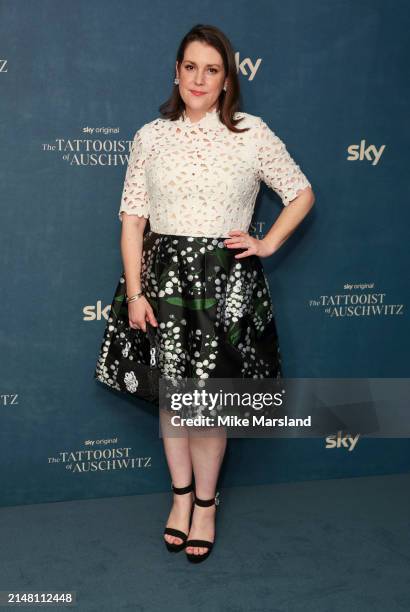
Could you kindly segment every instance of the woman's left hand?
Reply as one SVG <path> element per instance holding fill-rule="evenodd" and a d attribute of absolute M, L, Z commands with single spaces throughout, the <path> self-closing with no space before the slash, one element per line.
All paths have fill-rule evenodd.
<path fill-rule="evenodd" d="M 232 230 L 228 232 L 231 238 L 224 238 L 224 244 L 229 248 L 244 248 L 247 250 L 235 255 L 235 259 L 243 258 L 252 255 L 256 255 L 260 257 L 267 257 L 272 254 L 263 239 L 261 240 L 254 238 L 244 231 L 238 230 Z"/>

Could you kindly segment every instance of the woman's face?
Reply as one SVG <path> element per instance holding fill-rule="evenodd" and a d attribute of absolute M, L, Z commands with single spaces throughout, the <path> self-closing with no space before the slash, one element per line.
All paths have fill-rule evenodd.
<path fill-rule="evenodd" d="M 218 51 L 213 47 L 198 41 L 193 41 L 187 45 L 182 63 L 178 71 L 178 62 L 176 65 L 176 73 L 179 79 L 179 88 L 180 94 L 186 106 L 186 110 L 195 113 L 206 112 L 218 107 L 218 98 L 226 82 L 222 58 Z M 199 91 L 203 95 L 194 95 Z"/>

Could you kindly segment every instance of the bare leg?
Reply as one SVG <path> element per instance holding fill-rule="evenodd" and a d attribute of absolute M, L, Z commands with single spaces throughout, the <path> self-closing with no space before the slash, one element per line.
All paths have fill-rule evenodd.
<path fill-rule="evenodd" d="M 189 446 L 189 440 L 187 431 L 185 436 L 178 437 L 164 436 L 163 441 L 165 453 L 172 481 L 175 487 L 184 487 L 188 485 L 192 482 L 192 465 Z M 173 505 L 166 526 L 171 526 L 186 533 L 188 532 L 190 515 L 194 494 L 191 492 L 183 495 L 173 494 Z M 164 431 L 169 424 L 170 414 L 161 409 L 160 414 L 161 423 Z M 164 534 L 164 538 L 170 543 L 180 544 L 182 541 L 180 537 Z"/>
<path fill-rule="evenodd" d="M 225 428 L 214 428 L 219 434 L 206 437 L 199 437 L 198 433 L 189 437 L 189 444 L 193 468 L 195 476 L 195 487 L 198 498 L 203 499 L 210 499 L 215 495 L 220 468 L 222 463 L 227 443 Z M 215 513 L 216 509 L 215 505 L 207 507 L 203 507 L 195 505 L 192 519 L 192 523 L 190 531 L 188 535 L 188 539 L 202 539 L 214 541 L 215 533 Z M 187 546 L 186 552 L 192 554 L 203 554 L 208 550 L 204 547 L 195 547 Z"/>

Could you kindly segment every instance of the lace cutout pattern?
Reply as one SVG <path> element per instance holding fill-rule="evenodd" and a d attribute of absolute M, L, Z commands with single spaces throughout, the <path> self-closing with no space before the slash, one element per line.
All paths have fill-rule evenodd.
<path fill-rule="evenodd" d="M 145 176 L 145 154 L 142 139 L 142 129 L 136 132 L 132 143 L 123 189 L 119 217 L 122 221 L 121 212 L 125 211 L 129 214 L 135 214 L 149 219 L 149 199 Z"/>
<path fill-rule="evenodd" d="M 142 126 L 135 134 L 128 163 L 119 213 L 120 221 L 123 213 L 149 218 L 152 231 L 160 233 L 196 236 L 226 237 L 231 229 L 249 230 L 257 195 L 262 180 L 279 195 L 286 207 L 303 189 L 311 185 L 299 166 L 290 155 L 282 141 L 260 117 L 241 112 L 236 113 L 235 118 L 243 118 L 238 127 L 250 127 L 248 131 L 241 133 L 232 133 L 219 119 L 219 113 L 215 110 L 207 113 L 200 121 L 194 122 L 184 115 L 175 121 L 158 118 Z"/>
<path fill-rule="evenodd" d="M 299 166 L 290 155 L 284 143 L 268 126 L 261 118 L 258 133 L 259 142 L 258 151 L 258 177 L 264 182 L 280 196 L 285 207 L 304 190 L 307 186 L 311 186 L 306 177 Z"/>

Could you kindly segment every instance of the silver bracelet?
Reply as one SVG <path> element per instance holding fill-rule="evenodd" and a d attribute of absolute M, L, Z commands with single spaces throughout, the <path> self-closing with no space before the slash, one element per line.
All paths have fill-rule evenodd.
<path fill-rule="evenodd" d="M 138 299 L 143 295 L 143 293 L 142 291 L 130 297 L 127 296 L 126 298 L 126 302 L 129 303 Z"/>

